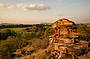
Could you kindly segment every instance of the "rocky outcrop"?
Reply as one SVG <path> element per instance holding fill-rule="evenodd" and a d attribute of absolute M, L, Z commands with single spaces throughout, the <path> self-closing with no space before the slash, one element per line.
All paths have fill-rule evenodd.
<path fill-rule="evenodd" d="M 62 26 L 62 25 L 66 26 L 64 25 L 69 26 L 75 25 L 75 23 L 67 19 L 63 18 L 61 19 L 60 19 L 53 23 L 52 26 L 53 28 Z"/>
<path fill-rule="evenodd" d="M 54 32 L 55 30 L 54 35 L 49 36 L 50 38 L 49 39 L 50 45 L 54 46 L 53 47 L 53 50 L 50 52 L 54 55 L 56 55 L 54 56 L 58 59 L 62 59 L 66 58 L 67 55 L 67 58 L 70 57 L 69 59 L 72 58 L 70 59 L 75 59 L 79 58 L 82 54 L 85 54 L 88 50 L 88 42 L 83 40 L 82 39 L 80 36 L 81 35 L 77 33 L 77 28 L 75 27 L 75 23 L 71 21 L 67 20 L 69 19 L 62 18 L 64 19 L 61 19 L 52 24 L 52 25 Z"/>

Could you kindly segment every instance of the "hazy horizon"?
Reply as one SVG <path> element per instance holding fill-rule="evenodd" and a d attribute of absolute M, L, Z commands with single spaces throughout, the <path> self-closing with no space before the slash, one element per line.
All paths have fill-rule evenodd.
<path fill-rule="evenodd" d="M 76 23 L 90 23 L 90 9 L 89 4 L 90 6 L 90 0 L 0 0 L 0 23 L 8 23 L 23 24 L 32 24 L 47 23 L 52 23 L 57 20 L 61 18 L 66 18 L 70 20 L 75 22 Z"/>

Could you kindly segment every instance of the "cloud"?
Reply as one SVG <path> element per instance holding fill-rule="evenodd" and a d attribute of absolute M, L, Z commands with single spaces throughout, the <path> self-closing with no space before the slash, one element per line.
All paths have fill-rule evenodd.
<path fill-rule="evenodd" d="M 0 8 L 5 8 L 5 5 L 1 3 L 0 4 Z"/>
<path fill-rule="evenodd" d="M 24 5 L 23 7 L 24 11 L 31 10 L 36 10 L 41 11 L 42 10 L 46 10 L 50 9 L 50 7 L 45 5 L 46 4 L 31 4 L 29 5 Z"/>
<path fill-rule="evenodd" d="M 18 3 L 20 4 L 16 4 L 17 9 L 18 8 L 21 8 L 26 5 L 22 3 Z"/>
<path fill-rule="evenodd" d="M 15 5 L 10 5 L 0 4 L 0 8 L 10 8 L 8 9 L 15 8 L 22 8 L 24 11 L 33 10 L 41 11 L 50 9 L 50 7 L 42 3 L 36 4 L 30 4 L 26 5 L 28 4 L 19 3 L 17 4 L 14 6 Z"/>
<path fill-rule="evenodd" d="M 0 8 L 15 8 L 15 6 L 13 5 L 5 5 L 7 4 L 0 3 Z"/>
<path fill-rule="evenodd" d="M 15 8 L 15 6 L 13 5 L 8 5 L 7 8 Z"/>

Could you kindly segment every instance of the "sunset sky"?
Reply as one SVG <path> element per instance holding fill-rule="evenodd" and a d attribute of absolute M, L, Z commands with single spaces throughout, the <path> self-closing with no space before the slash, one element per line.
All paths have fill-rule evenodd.
<path fill-rule="evenodd" d="M 61 18 L 66 18 L 71 20 L 77 23 L 90 23 L 90 0 L 0 0 L 0 23 L 15 23 L 26 24 L 30 24 L 45 23 L 51 23 Z"/>

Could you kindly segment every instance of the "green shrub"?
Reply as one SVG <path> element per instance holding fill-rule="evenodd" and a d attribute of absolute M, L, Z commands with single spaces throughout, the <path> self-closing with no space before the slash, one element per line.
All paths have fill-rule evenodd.
<path fill-rule="evenodd" d="M 12 30 L 4 29 L 6 30 L 2 30 L 0 33 L 0 40 L 6 40 L 8 36 L 16 36 L 16 32 Z"/>
<path fill-rule="evenodd" d="M 12 52 L 13 52 L 17 49 L 19 49 L 25 46 L 26 46 L 26 41 L 23 39 L 17 39 L 19 38 L 12 36 L 10 36 L 6 39 L 8 40 L 1 41 L 0 44 L 0 57 L 4 58 L 8 57 L 10 59 L 11 55 L 12 57 Z"/>
<path fill-rule="evenodd" d="M 35 40 L 33 43 L 32 41 L 32 46 L 36 49 L 43 49 L 47 48 L 48 44 L 48 40 L 44 39 L 43 40 L 39 39 Z"/>

